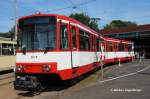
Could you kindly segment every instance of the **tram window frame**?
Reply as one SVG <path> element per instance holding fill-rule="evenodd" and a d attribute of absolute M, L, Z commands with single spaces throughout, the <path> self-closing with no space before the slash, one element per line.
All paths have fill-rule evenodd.
<path fill-rule="evenodd" d="M 91 34 L 91 38 L 90 36 L 91 40 L 91 49 L 89 50 L 93 51 L 96 51 L 97 47 L 96 49 L 97 45 L 96 47 L 96 36 Z"/>
<path fill-rule="evenodd" d="M 113 42 L 109 42 L 109 46 L 110 48 L 109 49 L 111 53 L 113 50 Z"/>
<path fill-rule="evenodd" d="M 114 43 L 114 51 L 118 51 L 118 43 Z"/>
<path fill-rule="evenodd" d="M 90 33 L 86 32 L 85 33 L 84 35 L 85 37 L 84 41 L 85 39 L 85 49 L 86 51 L 90 51 Z"/>
<path fill-rule="evenodd" d="M 72 44 L 72 48 L 73 50 L 77 49 L 77 36 L 76 38 L 77 31 L 75 26 L 72 26 L 71 29 L 71 34 Z"/>
<path fill-rule="evenodd" d="M 84 32 L 82 29 L 79 29 L 79 49 L 82 50 L 86 50 L 85 47 Z"/>
<path fill-rule="evenodd" d="M 124 44 L 124 47 L 125 51 L 128 51 L 128 45 L 126 44 Z"/>
<path fill-rule="evenodd" d="M 69 49 L 69 37 L 68 36 L 69 36 L 69 31 L 68 31 L 68 24 L 65 24 L 65 23 L 60 23 L 60 49 L 62 49 L 62 50 L 68 50 Z M 64 39 L 64 38 L 62 38 L 62 31 L 65 31 L 65 29 L 67 29 L 67 33 L 66 33 L 67 35 L 66 35 L 67 37 Z M 64 40 L 67 40 L 65 41 L 66 45 L 64 44 Z M 64 29 L 63 28 L 64 28 Z M 63 29 L 63 30 L 62 30 Z M 64 32 L 63 32 L 64 33 Z M 63 42 L 63 43 L 62 43 Z"/>
<path fill-rule="evenodd" d="M 119 43 L 118 47 L 119 49 L 119 51 L 124 51 L 124 44 L 123 43 Z"/>
<path fill-rule="evenodd" d="M 106 51 L 110 52 L 108 51 L 110 51 L 110 46 L 108 41 L 106 41 Z"/>
<path fill-rule="evenodd" d="M 100 38 L 97 38 L 96 41 L 97 45 L 96 43 L 97 47 L 97 51 L 100 52 L 101 52 L 101 44 L 100 46 L 101 42 Z"/>
<path fill-rule="evenodd" d="M 19 20 L 19 27 L 18 25 L 19 31 L 20 31 L 18 36 L 20 40 L 18 40 L 19 43 L 17 47 L 18 50 L 23 50 L 21 49 L 26 48 L 27 51 L 32 50 L 42 51 L 46 49 L 47 50 L 56 50 L 57 44 L 57 28 L 56 17 L 54 16 L 39 16 L 35 17 L 32 17 L 28 19 L 23 19 Z M 27 37 L 24 37 L 25 36 Z M 33 37 L 30 37 L 31 36 Z M 29 42 L 30 41 L 32 42 Z"/>
<path fill-rule="evenodd" d="M 128 44 L 128 51 L 132 51 L 132 44 Z"/>
<path fill-rule="evenodd" d="M 90 51 L 92 51 L 94 50 L 93 47 L 94 49 L 93 44 L 93 36 L 94 35 L 90 34 Z"/>
<path fill-rule="evenodd" d="M 93 48 L 95 52 L 96 50 L 96 37 L 97 36 L 93 35 Z"/>
<path fill-rule="evenodd" d="M 90 33 L 85 31 L 81 29 L 79 29 L 79 49 L 83 51 L 90 51 Z"/>

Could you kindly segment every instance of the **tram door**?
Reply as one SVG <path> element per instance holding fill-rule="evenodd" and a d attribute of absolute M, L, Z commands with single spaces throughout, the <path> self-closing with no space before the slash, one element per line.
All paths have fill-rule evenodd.
<path fill-rule="evenodd" d="M 72 68 L 76 68 L 78 65 L 78 58 L 77 45 L 77 31 L 76 26 L 69 24 L 70 38 L 71 54 L 70 52 L 71 56 L 71 64 Z"/>

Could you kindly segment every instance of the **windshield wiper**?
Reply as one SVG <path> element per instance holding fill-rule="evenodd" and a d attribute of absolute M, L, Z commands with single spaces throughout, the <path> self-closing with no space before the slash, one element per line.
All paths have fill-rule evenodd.
<path fill-rule="evenodd" d="M 45 55 L 47 53 L 50 48 L 51 47 L 46 47 L 44 53 Z"/>
<path fill-rule="evenodd" d="M 53 47 L 46 47 L 44 53 L 45 54 L 51 49 L 53 49 Z"/>
<path fill-rule="evenodd" d="M 22 52 L 25 56 L 26 52 L 26 47 L 22 48 Z"/>

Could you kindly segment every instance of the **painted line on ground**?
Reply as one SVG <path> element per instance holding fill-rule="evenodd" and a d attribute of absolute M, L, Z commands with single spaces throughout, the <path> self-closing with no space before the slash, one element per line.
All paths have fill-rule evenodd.
<path fill-rule="evenodd" d="M 135 72 L 124 75 L 116 77 L 110 79 L 99 81 L 99 83 L 102 83 L 114 80 L 121 78 L 128 77 L 126 76 L 131 76 L 143 71 L 149 69 L 150 67 L 149 65 L 148 67 L 147 67 Z"/>

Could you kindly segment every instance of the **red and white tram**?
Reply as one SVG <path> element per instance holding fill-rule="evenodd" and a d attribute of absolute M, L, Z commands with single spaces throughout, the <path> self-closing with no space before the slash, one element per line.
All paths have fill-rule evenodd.
<path fill-rule="evenodd" d="M 106 64 L 112 62 L 130 60 L 134 57 L 133 44 L 132 42 L 115 39 L 110 38 L 106 38 L 102 36 L 98 33 L 86 26 L 81 23 L 80 22 L 66 16 L 54 14 L 34 14 L 36 15 L 27 16 L 20 18 L 18 22 L 19 23 L 18 28 L 19 32 L 18 33 L 18 39 L 17 41 L 18 45 L 16 55 L 16 65 L 15 70 L 16 78 L 14 84 L 15 88 L 31 88 L 36 87 L 43 82 L 53 82 L 49 80 L 57 77 L 63 80 L 67 80 L 75 78 L 80 76 L 92 70 L 101 66 L 101 63 Z"/>

